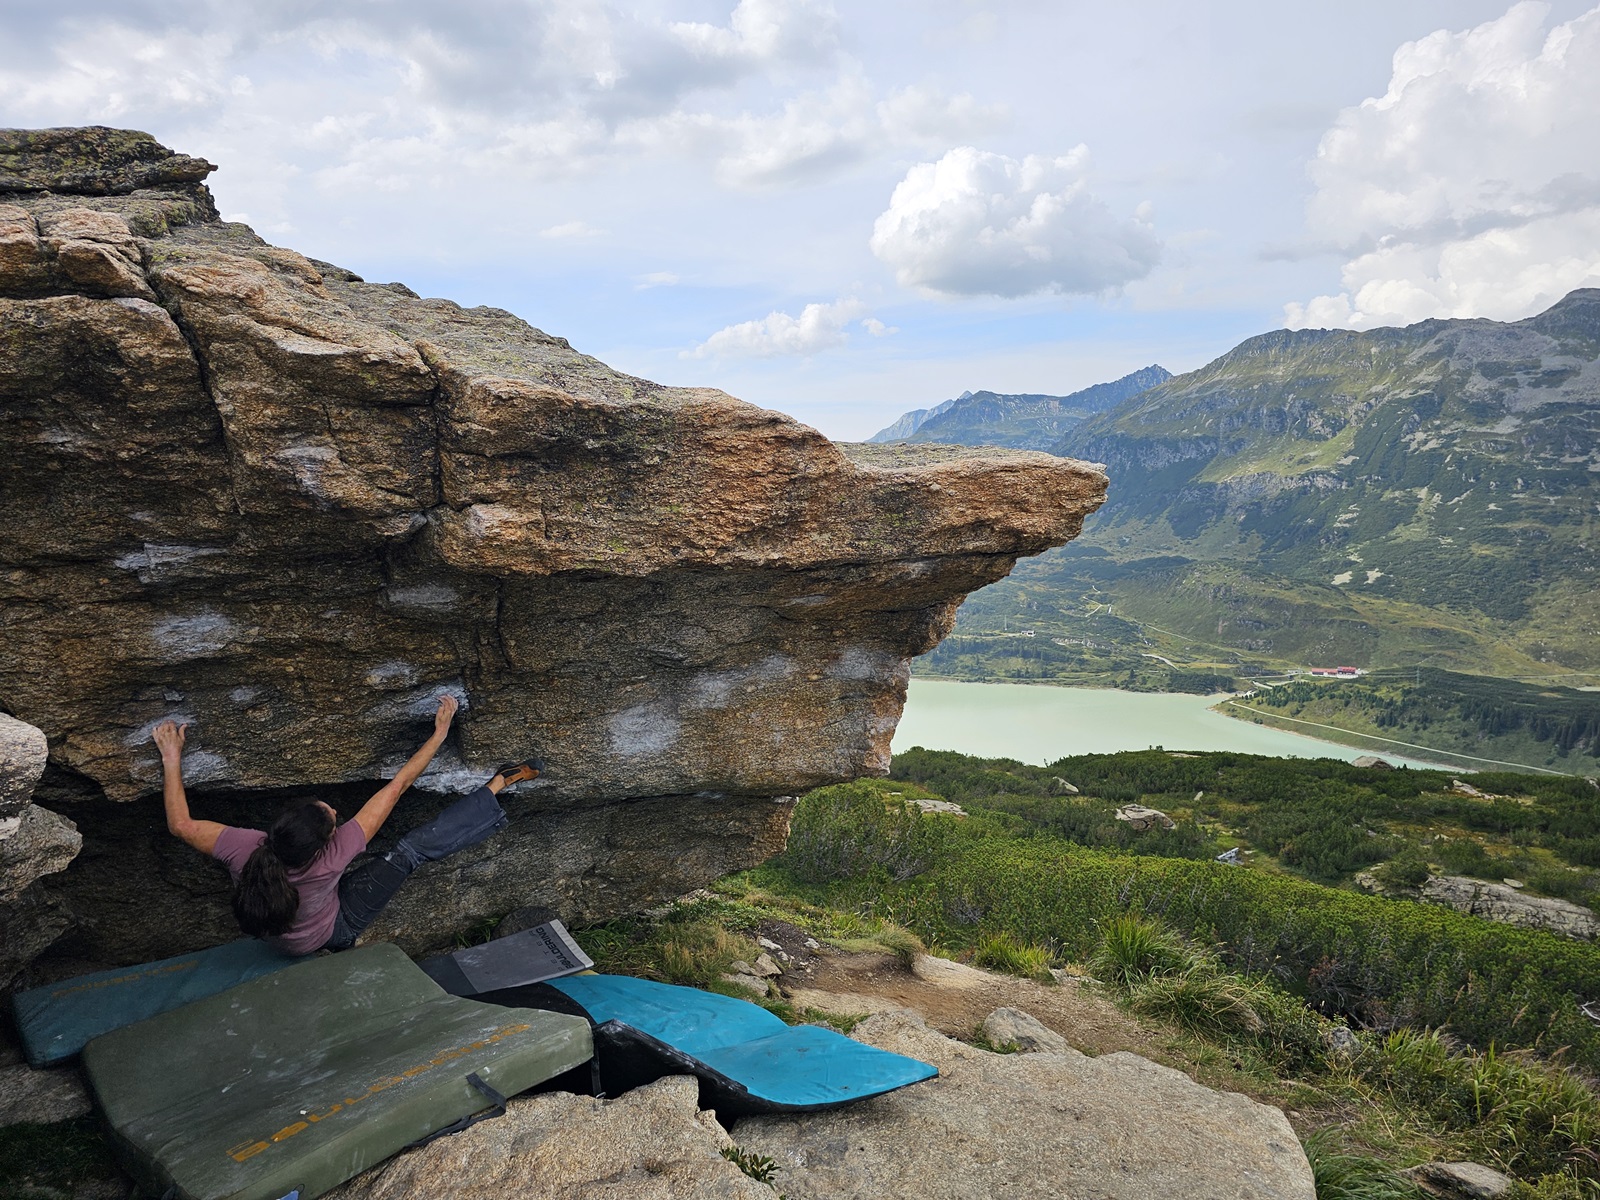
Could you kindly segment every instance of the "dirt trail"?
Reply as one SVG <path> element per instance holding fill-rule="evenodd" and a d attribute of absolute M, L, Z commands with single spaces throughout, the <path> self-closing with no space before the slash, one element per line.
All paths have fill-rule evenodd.
<path fill-rule="evenodd" d="M 787 965 L 778 987 L 796 1006 L 839 1015 L 861 1015 L 893 1008 L 914 1009 L 934 1030 L 959 1039 L 972 1039 L 987 1014 L 1004 1005 L 1024 1011 L 1066 1038 L 1073 1047 L 1092 1055 L 1125 1049 L 1153 1058 L 1162 1058 L 1164 1036 L 1116 1007 L 1112 1001 L 1069 978 L 1053 986 L 926 956 L 919 957 L 913 969 L 906 969 L 895 956 L 883 953 L 851 953 L 822 947 Z"/>

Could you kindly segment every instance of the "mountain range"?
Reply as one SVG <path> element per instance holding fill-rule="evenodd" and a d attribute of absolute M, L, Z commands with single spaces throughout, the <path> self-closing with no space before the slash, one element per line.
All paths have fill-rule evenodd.
<path fill-rule="evenodd" d="M 1048 630 L 1196 664 L 1424 666 L 1528 678 L 1600 669 L 1600 289 L 1583 289 L 1526 321 L 1432 320 L 1397 329 L 1276 331 L 1252 338 L 1197 371 L 1165 380 L 1075 424 L 1050 446 L 1051 452 L 1104 463 L 1112 481 L 1107 503 L 1069 547 L 1021 564 L 1011 578 L 969 598 L 957 625 L 959 636 L 1016 626 L 1019 617 Z M 964 652 L 960 636 L 943 656 Z"/>
<path fill-rule="evenodd" d="M 1132 397 L 1173 378 L 1170 372 L 1153 364 L 1114 381 L 1103 383 L 1063 396 L 1040 394 L 1003 394 L 990 391 L 968 392 L 927 409 L 911 410 L 867 440 L 875 443 L 922 442 L 1004 446 L 1013 448 L 1048 450 L 1088 417 L 1108 411 Z"/>

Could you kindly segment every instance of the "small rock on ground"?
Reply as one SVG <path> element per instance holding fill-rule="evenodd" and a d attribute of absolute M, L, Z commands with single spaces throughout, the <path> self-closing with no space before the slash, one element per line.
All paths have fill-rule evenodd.
<path fill-rule="evenodd" d="M 922 1200 L 968 1200 L 972 1198 L 1095 1197 L 1099 1200 L 1315 1200 L 1314 1180 L 1299 1141 L 1282 1112 L 1237 1094 L 1212 1091 L 1180 1073 L 1123 1051 L 1098 1057 L 1053 1054 L 997 1055 L 947 1039 L 907 1013 L 872 1016 L 852 1033 L 857 1040 L 935 1064 L 941 1076 L 838 1111 L 745 1119 L 732 1132 L 745 1151 L 773 1157 L 780 1169 L 774 1183 L 791 1200 L 875 1200 L 912 1195 Z"/>
<path fill-rule="evenodd" d="M 712 1113 L 698 1110 L 698 1082 L 690 1076 L 668 1077 L 609 1101 L 563 1093 L 549 1093 L 511 1101 L 505 1114 L 402 1155 L 354 1179 L 329 1194 L 331 1200 L 579 1200 L 603 1196 L 610 1200 L 774 1200 L 774 1190 L 746 1176 L 719 1152 L 732 1142 Z"/>
<path fill-rule="evenodd" d="M 981 1027 L 982 1034 L 992 1047 L 1015 1046 L 1021 1053 L 1042 1052 L 1056 1054 L 1078 1054 L 1064 1036 L 1051 1030 L 1036 1018 L 1013 1007 L 1001 1007 L 992 1012 L 984 1021 Z"/>
<path fill-rule="evenodd" d="M 1430 1162 L 1403 1172 L 1430 1195 L 1446 1200 L 1497 1200 L 1510 1194 L 1514 1181 L 1505 1175 L 1484 1165 L 1472 1162 Z"/>

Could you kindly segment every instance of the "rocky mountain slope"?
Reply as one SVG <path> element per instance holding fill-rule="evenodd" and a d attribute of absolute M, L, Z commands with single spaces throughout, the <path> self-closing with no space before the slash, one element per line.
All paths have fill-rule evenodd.
<path fill-rule="evenodd" d="M 1049 451 L 1071 429 L 1091 415 L 1109 410 L 1129 399 L 1173 377 L 1164 368 L 1154 364 L 1111 382 L 1094 385 L 1066 396 L 1035 394 L 1001 394 L 990 391 L 969 392 L 928 409 L 910 411 L 868 440 L 875 443 L 916 442 L 998 446 Z"/>
<path fill-rule="evenodd" d="M 1523 321 L 1449 320 L 1367 331 L 1279 331 L 1251 339 L 1196 372 L 1177 377 L 1075 427 L 1053 449 L 1104 463 L 1115 483 L 1106 505 L 1074 546 L 1033 563 L 964 610 L 961 631 L 1001 626 L 1001 615 L 1026 611 L 1042 630 L 1195 662 L 1442 667 L 1464 672 L 1531 677 L 1600 669 L 1600 335 L 1600 289 L 1575 291 L 1548 311 Z"/>
<path fill-rule="evenodd" d="M 211 165 L 169 151 L 142 133 L 102 129 L 0 132 L 0 642 L 0 709 L 44 731 L 52 764 L 39 796 L 75 818 L 88 843 L 72 869 L 43 881 L 76 914 L 71 955 L 128 962 L 215 939 L 230 925 L 216 869 L 168 843 L 154 799 L 160 773 L 148 731 L 168 716 L 191 724 L 187 770 L 201 816 L 260 823 L 286 789 L 319 787 L 335 800 L 358 800 L 420 741 L 439 693 L 462 696 L 465 710 L 427 785 L 446 791 L 478 781 L 505 759 L 539 750 L 549 762 L 548 783 L 513 805 L 514 830 L 459 866 L 420 878 L 379 934 L 437 943 L 482 916 L 536 900 L 578 919 L 621 912 L 760 859 L 782 845 L 791 794 L 821 783 L 884 771 L 911 658 L 939 642 L 963 594 L 1005 575 L 1016 559 L 1072 538 L 1106 487 L 1098 469 L 1042 454 L 879 449 L 855 457 L 805 425 L 709 389 L 671 388 L 621 374 L 499 309 L 465 309 L 268 245 L 243 225 L 220 222 L 203 180 Z"/>

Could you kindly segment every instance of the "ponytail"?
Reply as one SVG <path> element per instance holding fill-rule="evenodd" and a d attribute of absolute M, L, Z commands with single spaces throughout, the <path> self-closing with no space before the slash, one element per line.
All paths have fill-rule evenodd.
<path fill-rule="evenodd" d="M 251 937 L 281 936 L 289 931 L 299 910 L 300 896 L 286 872 L 307 866 L 328 842 L 335 822 L 315 800 L 307 800 L 281 813 L 265 839 L 244 864 L 233 893 L 232 906 L 241 929 Z"/>

